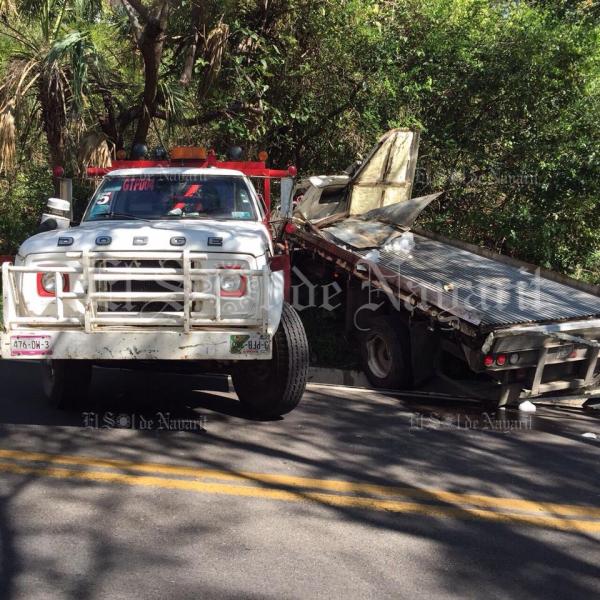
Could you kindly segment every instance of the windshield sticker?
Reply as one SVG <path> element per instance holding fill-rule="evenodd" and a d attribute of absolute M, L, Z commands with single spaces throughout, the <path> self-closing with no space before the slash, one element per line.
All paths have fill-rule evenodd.
<path fill-rule="evenodd" d="M 252 217 L 250 216 L 252 216 L 250 212 L 240 211 L 233 211 L 231 214 L 232 218 L 237 219 L 247 219 Z"/>
<path fill-rule="evenodd" d="M 96 204 L 99 205 L 106 205 L 110 204 L 112 193 L 113 192 L 108 192 L 104 194 L 97 200 Z"/>
<path fill-rule="evenodd" d="M 195 195 L 201 187 L 201 185 L 199 184 L 193 184 L 189 186 L 184 195 L 184 197 L 191 197 Z"/>
<path fill-rule="evenodd" d="M 154 191 L 154 186 L 155 180 L 151 178 L 142 179 L 140 178 L 127 178 L 123 183 L 122 187 L 122 191 Z"/>

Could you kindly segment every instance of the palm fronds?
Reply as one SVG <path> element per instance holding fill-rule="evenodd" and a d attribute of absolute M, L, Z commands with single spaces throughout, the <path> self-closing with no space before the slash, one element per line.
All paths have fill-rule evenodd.
<path fill-rule="evenodd" d="M 15 58 L 7 65 L 3 80 L 0 86 L 0 104 L 2 100 L 6 103 L 12 100 L 16 106 L 19 104 L 20 99 L 24 97 L 39 77 L 39 64 L 35 59 L 21 58 Z"/>
<path fill-rule="evenodd" d="M 184 90 L 180 84 L 166 79 L 162 79 L 158 81 L 157 99 L 157 103 L 167 115 L 169 119 L 176 119 L 184 114 L 188 102 Z"/>
<path fill-rule="evenodd" d="M 16 158 L 16 145 L 17 131 L 15 113 L 17 108 L 21 105 L 21 100 L 35 83 L 39 75 L 34 61 L 16 59 L 9 63 L 6 70 L 4 79 L 0 88 L 0 172 L 7 173 L 15 168 Z"/>
<path fill-rule="evenodd" d="M 78 157 L 78 162 L 81 170 L 85 171 L 85 168 L 91 165 L 99 167 L 110 167 L 112 164 L 112 156 L 111 147 L 105 135 L 94 131 L 90 131 L 82 137 L 79 148 Z"/>
<path fill-rule="evenodd" d="M 91 21 L 103 13 L 103 5 L 102 0 L 72 0 L 73 9 L 76 16 L 84 20 Z"/>
<path fill-rule="evenodd" d="M 16 133 L 14 113 L 14 101 L 10 100 L 0 111 L 0 172 L 7 173 L 14 169 L 16 156 Z"/>
<path fill-rule="evenodd" d="M 227 45 L 229 34 L 229 26 L 223 22 L 219 22 L 217 26 L 210 31 L 206 37 L 204 56 L 205 63 L 198 89 L 198 99 L 204 98 L 215 82 L 220 71 L 224 52 Z"/>
<path fill-rule="evenodd" d="M 12 15 L 16 14 L 16 6 L 14 0 L 0 0 L 0 15 Z"/>

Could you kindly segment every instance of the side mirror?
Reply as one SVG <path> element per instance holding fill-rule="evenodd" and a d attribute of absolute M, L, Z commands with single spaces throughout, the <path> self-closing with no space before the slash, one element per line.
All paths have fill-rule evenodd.
<path fill-rule="evenodd" d="M 42 231 L 46 231 L 56 229 L 67 229 L 70 225 L 70 221 L 71 205 L 69 201 L 58 198 L 49 198 L 46 210 L 42 215 L 39 230 Z"/>
<path fill-rule="evenodd" d="M 41 233 L 47 231 L 55 230 L 59 228 L 56 219 L 52 217 L 43 219 L 38 227 L 37 233 Z"/>

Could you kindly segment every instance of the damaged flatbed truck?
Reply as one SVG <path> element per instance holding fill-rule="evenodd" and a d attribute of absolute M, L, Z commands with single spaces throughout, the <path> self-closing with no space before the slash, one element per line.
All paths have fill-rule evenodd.
<path fill-rule="evenodd" d="M 599 286 L 591 286 L 470 244 L 445 238 L 413 226 L 419 215 L 439 194 L 410 199 L 418 151 L 419 134 L 408 130 L 392 130 L 382 137 L 363 163 L 347 175 L 311 177 L 298 183 L 293 196 L 297 201 L 282 207 L 282 215 L 289 217 L 281 233 L 290 247 L 293 266 L 313 281 L 342 281 L 346 328 L 359 345 L 363 370 L 374 387 L 396 389 L 425 388 L 436 380 L 453 394 L 484 399 L 501 406 L 553 395 L 586 395 L 599 381 L 600 299 Z"/>

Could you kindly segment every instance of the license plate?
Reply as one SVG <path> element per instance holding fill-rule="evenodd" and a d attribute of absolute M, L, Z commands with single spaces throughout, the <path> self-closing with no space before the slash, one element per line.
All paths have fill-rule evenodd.
<path fill-rule="evenodd" d="M 270 336 L 257 334 L 245 334 L 241 335 L 230 335 L 230 349 L 232 354 L 262 354 L 270 352 L 271 344 Z"/>
<path fill-rule="evenodd" d="M 51 341 L 51 336 L 11 336 L 10 340 L 11 356 L 15 356 L 48 355 L 52 354 Z"/>
<path fill-rule="evenodd" d="M 562 346 L 555 348 L 550 349 L 549 354 L 554 357 L 561 359 L 567 359 L 570 355 L 573 350 L 574 350 L 574 346 L 571 345 L 567 346 Z"/>

